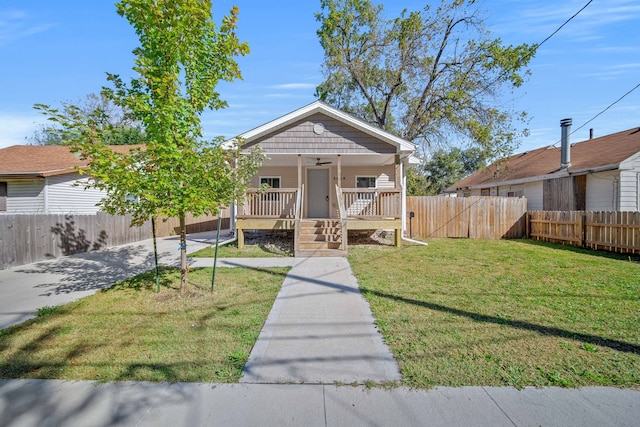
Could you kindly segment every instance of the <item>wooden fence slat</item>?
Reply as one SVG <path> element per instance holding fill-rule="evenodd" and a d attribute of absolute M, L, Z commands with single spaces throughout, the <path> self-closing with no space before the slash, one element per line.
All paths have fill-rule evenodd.
<path fill-rule="evenodd" d="M 415 216 L 411 221 L 412 236 L 418 238 L 486 238 L 490 239 L 511 238 L 519 238 L 525 235 L 526 229 L 526 198 L 482 197 L 454 198 L 438 196 L 409 196 L 407 200 L 407 212 L 414 212 Z"/>
<path fill-rule="evenodd" d="M 79 252 L 130 243 L 151 238 L 151 226 L 149 221 L 138 227 L 130 227 L 131 216 L 111 216 L 101 211 L 94 215 L 34 214 L 0 214 L 0 269 L 4 269 Z M 190 214 L 187 218 L 187 228 L 189 233 L 214 230 L 217 226 L 217 216 L 193 218 Z M 171 219 L 165 222 L 157 234 L 160 237 L 176 234 L 178 219 Z M 223 212 L 223 227 L 229 228 L 229 210 Z"/>
<path fill-rule="evenodd" d="M 598 250 L 626 253 L 640 253 L 640 212 L 570 211 L 530 211 L 529 216 L 530 228 L 529 237 L 540 240 L 578 245 Z"/>

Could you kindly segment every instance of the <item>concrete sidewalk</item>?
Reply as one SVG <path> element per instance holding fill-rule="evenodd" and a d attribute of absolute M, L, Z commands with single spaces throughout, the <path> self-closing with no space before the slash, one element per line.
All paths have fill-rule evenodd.
<path fill-rule="evenodd" d="M 251 353 L 240 382 L 247 383 L 315 383 L 319 384 L 380 382 L 401 380 L 397 364 L 376 328 L 369 306 L 360 293 L 357 282 L 346 259 L 334 257 L 313 258 L 297 258 L 285 279 L 259 337 Z"/>
<path fill-rule="evenodd" d="M 48 260 L 0 271 L 0 329 L 22 322 L 35 316 L 36 310 L 41 307 L 62 305 L 84 297 L 111 286 L 116 282 L 144 272 L 154 267 L 153 239 L 147 240 L 100 250 Z M 157 245 L 160 264 L 173 265 L 178 263 L 179 255 L 179 236 L 157 238 Z M 215 241 L 215 232 L 210 232 L 189 234 L 187 240 L 187 251 L 191 253 L 208 246 Z"/>
<path fill-rule="evenodd" d="M 640 391 L 598 387 L 575 389 L 547 388 L 543 389 L 527 388 L 521 391 L 511 388 L 482 387 L 440 388 L 429 390 L 411 390 L 404 388 L 386 390 L 375 388 L 327 385 L 266 384 L 124 383 L 65 382 L 54 380 L 0 380 L 0 425 L 4 427 L 61 426 L 69 427 L 132 426 L 186 426 L 190 427 L 203 426 L 431 426 L 558 426 L 567 427 L 640 426 Z"/>

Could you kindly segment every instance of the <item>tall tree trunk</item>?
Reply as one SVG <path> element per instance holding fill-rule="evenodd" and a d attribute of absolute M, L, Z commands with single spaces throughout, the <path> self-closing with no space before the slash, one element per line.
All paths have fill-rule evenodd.
<path fill-rule="evenodd" d="M 180 240 L 180 253 L 181 275 L 180 292 L 187 292 L 188 282 L 188 268 L 187 261 L 186 238 L 186 222 L 184 213 L 180 213 L 179 216 Z"/>

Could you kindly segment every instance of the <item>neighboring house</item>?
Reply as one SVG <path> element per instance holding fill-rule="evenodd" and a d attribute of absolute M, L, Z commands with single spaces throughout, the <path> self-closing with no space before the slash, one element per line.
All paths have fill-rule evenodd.
<path fill-rule="evenodd" d="M 237 207 L 235 226 L 238 233 L 239 248 L 244 244 L 244 229 L 273 230 L 294 230 L 296 255 L 338 255 L 346 253 L 348 230 L 395 229 L 395 243 L 399 246 L 405 223 L 405 186 L 406 170 L 418 161 L 414 156 L 415 145 L 319 101 L 317 101 L 241 135 L 242 149 L 260 148 L 268 157 L 251 182 L 253 189 L 248 191 L 246 200 Z M 271 187 L 266 192 L 256 190 L 262 186 Z"/>
<path fill-rule="evenodd" d="M 0 213 L 25 214 L 95 214 L 99 209 L 96 205 L 104 196 L 104 192 L 91 188 L 85 190 L 84 185 L 89 177 L 77 173 L 76 167 L 84 168 L 88 163 L 71 152 L 67 146 L 26 146 L 16 145 L 0 150 Z M 127 153 L 131 146 L 114 146 L 114 150 L 122 150 Z"/>
<path fill-rule="evenodd" d="M 640 128 L 635 128 L 574 144 L 569 144 L 568 138 L 571 121 L 566 118 L 562 123 L 562 144 L 560 148 L 551 146 L 530 151 L 498 161 L 449 187 L 446 192 L 455 194 L 460 197 L 481 195 L 527 197 L 528 210 L 640 211 Z"/>

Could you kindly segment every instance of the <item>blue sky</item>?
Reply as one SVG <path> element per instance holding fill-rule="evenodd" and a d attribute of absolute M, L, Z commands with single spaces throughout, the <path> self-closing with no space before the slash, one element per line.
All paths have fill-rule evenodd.
<path fill-rule="evenodd" d="M 126 20 L 117 15 L 112 0 L 1 0 L 0 9 L 0 147 L 24 143 L 45 120 L 32 106 L 36 103 L 57 105 L 63 101 L 76 101 L 106 85 L 105 71 L 130 77 L 133 58 L 131 52 L 137 43 L 136 36 Z M 574 131 L 640 83 L 640 3 L 636 0 L 594 0 L 587 8 L 542 46 L 530 65 L 532 76 L 515 94 L 504 96 L 503 105 L 511 109 L 528 111 L 530 136 L 522 140 L 518 152 L 553 144 L 560 139 L 560 119 L 572 117 Z M 219 86 L 222 95 L 230 104 L 229 109 L 205 113 L 203 125 L 207 138 L 219 135 L 230 137 L 251 129 L 314 101 L 314 87 L 322 81 L 321 66 L 324 55 L 316 34 L 318 26 L 313 13 L 319 11 L 319 0 L 279 0 L 275 2 L 252 0 L 214 1 L 214 14 L 216 21 L 235 4 L 240 8 L 239 36 L 251 46 L 251 54 L 238 60 L 245 80 Z M 481 8 L 487 12 L 487 23 L 494 36 L 510 44 L 541 42 L 589 1 L 567 0 L 559 2 L 534 0 L 480 0 Z M 588 139 L 590 127 L 599 136 L 640 126 L 640 87 L 573 135 L 572 142 Z M 400 8 L 397 1 L 382 1 L 389 17 L 396 16 Z M 415 11 L 425 5 L 425 1 L 405 0 L 403 6 Z"/>

